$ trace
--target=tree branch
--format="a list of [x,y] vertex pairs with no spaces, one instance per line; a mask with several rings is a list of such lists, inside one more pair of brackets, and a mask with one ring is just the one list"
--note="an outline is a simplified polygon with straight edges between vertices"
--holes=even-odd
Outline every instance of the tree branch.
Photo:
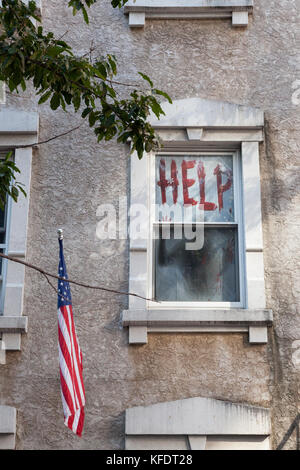
[[43,274],[46,279],[48,283],[58,296],[60,296],[63,300],[68,301],[69,301],[71,300],[65,297],[61,294],[60,294],[56,288],[51,282],[48,277],[44,272]]
[[[41,268],[32,264],[6,255],[0,252],[0,257],[8,260],[14,262],[21,264],[27,267],[37,271],[47,278],[47,275],[48,276],[55,279],[60,280],[66,281],[75,285],[91,289],[104,291],[119,295],[133,296],[144,300],[158,302],[156,300],[144,297],[136,293],[124,292],[100,286],[91,285],[78,282],[68,278],[68,279],[48,272]],[[47,279],[48,283],[51,282]],[[55,288],[53,289],[57,292]]]
[[20,145],[14,146],[14,149],[22,148],[26,148],[33,147],[35,146],[44,144],[61,137],[66,135],[80,128],[83,124],[83,121],[82,123],[74,128],[71,129],[62,133],[47,139],[43,141],[38,142],[33,144]]

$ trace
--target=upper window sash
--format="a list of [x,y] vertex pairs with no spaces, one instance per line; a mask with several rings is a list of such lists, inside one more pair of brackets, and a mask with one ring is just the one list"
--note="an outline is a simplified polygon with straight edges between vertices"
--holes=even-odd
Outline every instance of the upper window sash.
[[185,153],[160,153],[156,155],[155,168],[155,198],[156,208],[154,216],[154,223],[206,223],[217,224],[238,223],[239,215],[235,208],[238,203],[236,196],[235,185],[237,169],[235,153],[193,153],[187,152]]

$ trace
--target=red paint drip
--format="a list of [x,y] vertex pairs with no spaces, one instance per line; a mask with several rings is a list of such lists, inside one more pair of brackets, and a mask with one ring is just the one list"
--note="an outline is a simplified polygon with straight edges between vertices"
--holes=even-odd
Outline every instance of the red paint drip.
[[183,194],[184,204],[187,205],[195,205],[198,203],[193,198],[189,197],[189,195],[188,188],[194,185],[195,181],[194,179],[188,179],[187,177],[187,173],[188,169],[193,169],[196,163],[193,159],[193,161],[187,161],[183,160],[182,163],[182,176],[183,190]]
[[178,173],[176,163],[173,159],[171,163],[171,176],[172,182],[171,182],[173,190],[173,201],[175,205],[177,203],[178,195],[178,190],[179,182],[177,177]]
[[166,202],[166,188],[170,186],[172,187],[173,191],[173,201],[175,205],[177,203],[178,195],[178,190],[179,182],[177,176],[178,172],[177,171],[176,161],[172,160],[171,165],[171,180],[167,180],[166,178],[165,159],[161,159],[159,169],[160,179],[157,183],[159,187],[160,185],[161,190],[161,194],[162,202],[164,205]]
[[[214,175],[216,175],[217,179],[218,202],[219,206],[219,210],[220,212],[223,208],[223,193],[231,188],[232,184],[232,173],[230,170],[222,171],[219,164],[218,164],[214,170]],[[226,174],[227,178],[226,184],[222,184],[222,174]]]
[[202,161],[199,161],[197,167],[197,171],[200,189],[200,205],[203,205],[205,211],[214,211],[217,207],[217,205],[211,202],[209,202],[205,201],[205,181],[206,175],[203,163]]

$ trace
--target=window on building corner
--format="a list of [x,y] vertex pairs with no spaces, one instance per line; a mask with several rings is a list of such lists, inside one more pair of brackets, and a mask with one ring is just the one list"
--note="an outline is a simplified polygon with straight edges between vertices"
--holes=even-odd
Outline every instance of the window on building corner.
[[244,307],[243,266],[243,258],[242,253],[243,237],[240,178],[240,165],[238,152],[211,153],[159,154],[155,156],[155,209],[153,216],[153,249],[152,258],[153,268],[152,297],[161,302],[181,304],[231,306]]

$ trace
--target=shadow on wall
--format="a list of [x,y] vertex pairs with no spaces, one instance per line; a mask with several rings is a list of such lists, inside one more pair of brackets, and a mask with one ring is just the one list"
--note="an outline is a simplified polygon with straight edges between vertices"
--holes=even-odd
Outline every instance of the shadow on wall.
[[273,149],[274,143],[271,138],[273,132],[267,119],[265,119],[265,144],[266,168],[268,175],[268,180],[269,192],[268,196],[271,206],[272,214],[263,213],[265,220],[270,215],[281,213],[287,213],[294,200],[298,195],[300,191],[299,182],[299,171],[295,169],[294,173],[288,172],[288,179],[282,179],[276,171],[276,149]]
[[283,448],[288,441],[292,435],[295,430],[296,434],[296,449],[294,450],[300,450],[300,413],[299,413],[292,423],[290,427],[283,438],[281,442],[278,446],[276,450],[283,450]]

